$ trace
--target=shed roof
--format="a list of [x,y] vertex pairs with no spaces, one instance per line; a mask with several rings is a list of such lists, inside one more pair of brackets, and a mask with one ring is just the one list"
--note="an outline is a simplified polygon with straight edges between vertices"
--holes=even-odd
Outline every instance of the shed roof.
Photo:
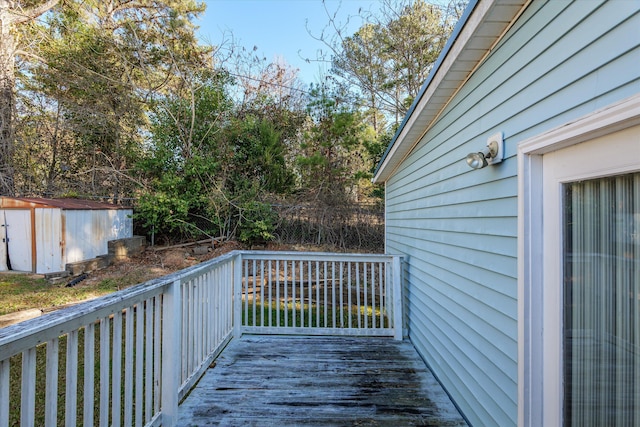
[[378,165],[372,182],[386,182],[434,123],[450,101],[492,50],[496,44],[515,21],[531,0],[471,0],[439,57]]
[[89,200],[66,198],[51,199],[45,198],[16,198],[4,196],[0,198],[0,208],[6,209],[9,208],[57,208],[67,210],[107,210],[130,209],[132,208]]

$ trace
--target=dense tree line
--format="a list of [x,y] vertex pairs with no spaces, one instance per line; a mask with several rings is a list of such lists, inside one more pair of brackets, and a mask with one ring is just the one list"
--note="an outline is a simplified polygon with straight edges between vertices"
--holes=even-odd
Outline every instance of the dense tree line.
[[363,16],[365,24],[353,35],[342,34],[333,17],[327,17],[336,38],[324,39],[332,49],[332,71],[321,83],[305,86],[287,64],[267,62],[250,51],[234,45],[227,56],[217,47],[200,45],[196,37],[196,21],[206,5],[192,0],[131,1],[127,0],[0,0],[0,192],[4,195],[102,197],[118,203],[134,202],[139,225],[166,240],[204,235],[254,241],[272,238],[277,217],[272,205],[292,203],[328,207],[380,200],[381,190],[370,183],[372,171],[449,35],[459,7],[433,5],[421,0],[386,1],[378,14]]

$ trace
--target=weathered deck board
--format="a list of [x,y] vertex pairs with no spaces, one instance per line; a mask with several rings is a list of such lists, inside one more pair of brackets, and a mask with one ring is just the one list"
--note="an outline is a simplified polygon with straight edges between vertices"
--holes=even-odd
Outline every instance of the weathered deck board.
[[179,408],[179,426],[284,426],[288,425],[343,426],[347,425],[390,426],[466,426],[466,424],[409,342],[401,342],[383,338],[260,336],[244,336],[231,342],[216,362],[215,367],[209,370]]

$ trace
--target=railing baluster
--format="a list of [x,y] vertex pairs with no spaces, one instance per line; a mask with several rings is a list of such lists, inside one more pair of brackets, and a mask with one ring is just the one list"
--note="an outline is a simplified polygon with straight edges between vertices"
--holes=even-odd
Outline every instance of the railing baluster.
[[347,262],[347,279],[348,301],[348,314],[347,312],[348,318],[348,328],[352,328],[353,324],[352,317],[353,310],[352,303],[352,287],[351,272],[352,274],[351,262]]
[[114,314],[113,321],[113,355],[112,364],[113,362],[112,373],[112,424],[116,426],[121,424],[121,391],[122,341],[122,312],[120,310]]
[[371,275],[370,273],[371,280],[371,314],[372,312],[371,318],[372,328],[377,328],[376,303],[376,265],[378,264],[371,262]]
[[305,327],[305,322],[304,320],[305,316],[304,297],[305,299],[304,284],[304,265],[302,260],[299,261],[300,279],[300,327]]
[[289,312],[288,307],[288,261],[284,259],[283,263],[284,287],[284,327],[289,326],[288,315]]
[[340,327],[343,328],[344,326],[344,279],[344,262],[340,261],[339,287],[340,313]]
[[249,260],[244,260],[243,263],[244,268],[243,285],[244,308],[243,325],[248,326],[249,322],[248,323],[249,309],[248,303],[249,299],[249,279],[248,268]]
[[315,275],[316,293],[315,297],[316,297],[315,303],[316,309],[316,326],[319,327],[321,326],[320,319],[320,275],[319,277],[320,270],[319,265],[319,261],[315,261]]
[[296,288],[296,271],[295,262],[293,259],[291,262],[291,270],[292,280],[291,285],[292,291],[291,295],[292,301],[292,326],[295,327],[297,326],[297,317]]
[[273,300],[272,299],[272,260],[268,260],[267,277],[266,281],[268,285],[268,302],[266,305],[268,316],[268,325],[269,327],[273,326],[272,323]]
[[65,377],[66,381],[65,400],[65,427],[73,427],[76,425],[77,409],[77,395],[78,363],[78,330],[73,330],[67,334],[66,364]]
[[313,316],[313,296],[312,291],[313,285],[312,266],[312,262],[310,259],[307,263],[308,274],[307,275],[308,297],[308,326],[311,327],[313,326],[312,322]]
[[213,309],[210,299],[210,293],[211,289],[209,285],[208,277],[210,273],[204,273],[201,278],[202,290],[201,288],[202,300],[200,301],[202,316],[202,332],[201,355],[202,361],[210,352],[209,346],[212,329],[210,321],[211,313]]
[[364,293],[363,298],[364,320],[364,329],[368,329],[368,310],[369,306],[368,297],[368,285],[367,281],[368,277],[368,263],[363,262],[363,291]]
[[133,363],[134,345],[134,310],[130,307],[126,307],[124,316],[125,332],[125,348],[124,353],[125,357],[124,372],[124,425],[129,426],[132,424],[133,383],[133,374],[134,367]]
[[[46,379],[45,394],[47,398],[45,401],[45,425],[50,426],[57,426],[58,384],[59,343],[59,338],[53,338],[46,343]],[[2,414],[1,409],[0,414]]]
[[202,310],[202,276],[201,276],[194,279],[194,299],[193,303],[194,309],[194,320],[192,337],[193,343],[193,351],[192,364],[189,370],[189,375],[198,366],[200,361],[203,359],[202,354],[202,339],[203,333]]
[[280,313],[281,309],[280,290],[280,260],[276,260],[276,276],[275,274],[276,282],[275,280],[276,288],[276,302],[275,306],[276,314],[276,326],[280,327],[281,325]]
[[253,262],[253,271],[252,269],[253,277],[253,294],[252,298],[253,304],[253,321],[252,325],[257,327],[257,321],[256,323],[257,315],[257,264],[255,260]]
[[323,327],[328,327],[328,289],[327,282],[328,278],[327,261],[323,261],[323,278],[322,282],[323,284],[324,300],[324,304]]
[[153,331],[154,309],[153,299],[150,298],[145,301],[146,308],[145,313],[146,318],[145,335],[145,384],[144,388],[145,392],[145,401],[144,406],[145,410],[145,414],[144,418],[145,424],[149,422],[152,416],[153,394],[153,353],[154,349],[153,344]]
[[265,326],[265,294],[264,289],[265,285],[264,264],[264,260],[261,260],[260,263],[260,322],[260,326]]
[[95,371],[95,323],[88,323],[84,328],[84,384],[83,425],[87,427],[93,426],[94,420],[94,393]]
[[361,307],[362,309],[361,300],[361,292],[360,271],[361,265],[360,261],[355,263],[356,273],[356,291],[357,311],[358,329],[362,328],[362,322]]
[[[186,377],[188,354],[188,335],[189,337],[188,328],[189,324],[188,321],[191,311],[186,306],[184,311],[182,309],[181,316],[181,323],[180,321],[181,332],[180,336],[181,340],[176,344],[181,346],[181,358],[178,365],[176,367],[180,373],[180,381]],[[179,287],[181,296],[181,300],[183,304],[188,304],[188,283],[185,283]]]
[[186,370],[181,380],[183,383],[194,368],[195,356],[195,341],[194,337],[197,333],[196,329],[196,310],[195,306],[196,292],[196,278],[192,278],[187,282],[188,292],[188,325],[186,341],[187,342],[186,365]]
[[109,342],[110,336],[110,320],[108,316],[100,320],[100,411],[100,426],[107,426],[109,422],[109,390],[110,392],[109,382],[110,370],[109,372],[110,360],[110,346]]
[[[207,355],[213,351],[217,345],[218,339],[218,331],[219,329],[217,320],[220,307],[219,288],[216,284],[223,280],[222,273],[227,270],[221,268],[216,268],[215,270],[208,273],[206,281],[205,281],[207,300],[206,304],[203,308],[206,310],[207,316],[206,322],[208,326],[206,351]],[[230,287],[232,291],[231,295],[233,295],[233,277],[223,283],[226,283],[228,287]]]
[[384,273],[385,263],[381,261],[378,265],[378,290],[379,294],[378,301],[378,308],[379,312],[378,318],[380,323],[380,327],[383,328],[385,327],[384,320],[384,299],[383,295],[384,285]]
[[[209,333],[210,339],[207,348],[207,352],[210,353],[216,348],[220,339],[220,322],[217,321],[221,317],[222,309],[221,304],[226,304],[226,300],[223,297],[218,283],[233,283],[233,277],[229,277],[229,280],[225,280],[227,276],[223,275],[229,271],[226,267],[217,269],[209,274],[209,279],[207,285],[207,289],[209,289],[209,302],[208,306],[212,306],[210,310],[208,310],[209,316],[208,322],[211,328]],[[233,286],[229,286],[232,292],[234,291]],[[238,268],[242,268],[241,264]],[[240,307],[242,307],[242,303],[240,303]]]
[[336,329],[336,298],[335,277],[335,273],[336,265],[335,261],[332,261],[331,270],[331,286],[332,314],[332,327]]
[[136,316],[135,320],[136,324],[136,335],[135,339],[136,343],[136,350],[135,389],[135,426],[142,426],[143,408],[143,390],[144,346],[144,317],[145,307],[143,301],[136,306]]
[[158,413],[160,411],[161,399],[161,353],[162,349],[161,345],[162,321],[162,305],[163,295],[155,296],[154,305],[155,303],[154,312],[154,340],[153,344],[154,348],[153,377],[153,385],[154,403],[153,407],[154,413]]
[[36,348],[33,347],[22,352],[22,378],[21,401],[21,426],[33,426],[35,418],[35,392],[36,370]]
[[[204,349],[206,355],[210,354],[217,344],[218,334],[218,326],[217,319],[219,308],[219,300],[218,296],[219,288],[215,284],[222,280],[222,268],[216,268],[215,270],[208,272],[205,278],[205,296],[206,300],[203,304],[203,309],[206,315],[205,320],[206,329],[205,334],[205,344]],[[232,288],[233,280],[225,282]]]

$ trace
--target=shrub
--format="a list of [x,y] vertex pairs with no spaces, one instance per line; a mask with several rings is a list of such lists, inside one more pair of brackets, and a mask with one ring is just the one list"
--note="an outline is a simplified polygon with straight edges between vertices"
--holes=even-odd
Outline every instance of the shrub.
[[253,244],[273,240],[275,236],[274,234],[277,224],[277,215],[269,204],[256,201],[251,201],[244,204],[241,208],[240,217],[240,221],[238,222],[239,240],[244,243],[249,244]]

